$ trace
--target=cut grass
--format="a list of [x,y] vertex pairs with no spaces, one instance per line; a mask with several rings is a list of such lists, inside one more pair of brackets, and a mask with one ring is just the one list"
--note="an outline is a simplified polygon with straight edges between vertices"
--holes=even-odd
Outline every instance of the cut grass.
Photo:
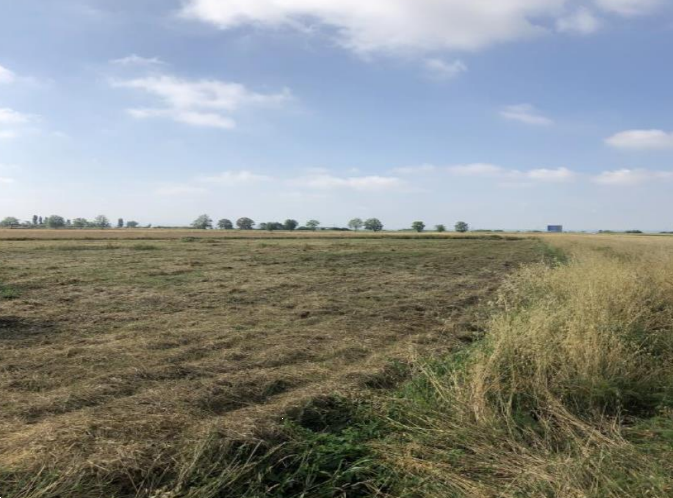
[[[381,370],[387,365],[406,365],[411,357],[452,350],[478,334],[476,304],[489,298],[507,273],[542,256],[536,240],[343,238],[328,239],[200,240],[185,244],[178,239],[152,241],[152,249],[138,249],[138,240],[92,241],[3,241],[2,281],[22,289],[21,299],[3,300],[0,339],[0,461],[6,494],[26,498],[66,496],[109,497],[152,496],[163,490],[195,496],[236,496],[251,480],[260,484],[245,496],[289,496],[306,485],[314,496],[349,496],[384,486],[378,479],[381,469],[367,470],[372,453],[366,432],[373,422],[363,419],[362,430],[351,428],[328,434],[293,422],[279,430],[276,421],[312,400],[333,392],[356,397],[364,390],[396,384]],[[349,462],[342,471],[332,465],[341,460]],[[389,371],[404,378],[403,368],[394,367]],[[335,482],[325,474],[341,475]]]

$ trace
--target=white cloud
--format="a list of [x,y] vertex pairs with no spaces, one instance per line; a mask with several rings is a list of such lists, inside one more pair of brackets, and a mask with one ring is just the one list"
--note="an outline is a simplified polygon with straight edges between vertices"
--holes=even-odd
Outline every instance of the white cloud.
[[501,184],[509,186],[514,185],[519,186],[523,184],[527,185],[531,182],[566,182],[574,180],[578,175],[567,168],[563,167],[553,169],[541,168],[523,171],[515,169],[509,169],[496,165],[485,163],[474,163],[471,164],[451,166],[447,168],[449,172],[457,176],[492,178],[500,179],[506,182]]
[[6,177],[0,177],[0,184],[9,184],[14,183],[14,179]]
[[651,14],[664,4],[663,0],[595,0],[596,4],[605,11],[628,17]]
[[1,130],[0,128],[0,140],[9,140],[14,139],[18,137],[18,133],[16,131],[10,130]]
[[660,149],[673,148],[673,133],[668,133],[664,131],[655,129],[649,130],[629,130],[617,133],[604,141],[609,145],[616,148],[631,149]]
[[663,171],[655,171],[643,169],[618,169],[620,170],[605,171],[594,177],[594,181],[599,184],[619,186],[631,186],[658,180],[673,180],[673,172]]
[[424,63],[425,69],[432,78],[443,80],[450,80],[455,78],[461,74],[467,72],[468,70],[467,66],[460,60],[456,60],[451,62],[446,62],[445,60],[437,58],[433,58],[429,59],[426,59]]
[[199,176],[196,181],[227,186],[234,186],[264,182],[273,180],[271,176],[256,174],[246,170],[242,170],[238,171],[225,171],[213,176]]
[[599,20],[589,9],[582,7],[572,14],[557,20],[556,25],[557,31],[564,33],[569,33],[585,35],[592,34],[600,29],[601,23]]
[[156,57],[148,58],[140,56],[136,54],[132,54],[122,58],[111,60],[110,63],[115,65],[126,66],[148,66],[165,65],[166,63],[162,60]]
[[400,178],[379,176],[338,177],[326,174],[317,174],[315,175],[310,175],[290,180],[288,183],[295,186],[317,189],[327,190],[337,188],[343,188],[356,190],[369,191],[386,190],[397,189],[405,184]]
[[555,169],[535,169],[525,172],[524,174],[528,179],[546,182],[565,182],[573,180],[577,176],[575,172],[563,167]]
[[0,108],[0,140],[10,140],[19,137],[22,131],[26,129],[26,126],[38,120],[38,116],[31,115],[22,113],[9,108]]
[[518,104],[514,105],[510,105],[503,108],[500,112],[500,114],[503,118],[516,121],[530,125],[539,126],[548,126],[553,124],[553,121],[549,118],[541,114],[535,107],[530,104]]
[[332,31],[341,45],[358,53],[393,53],[413,51],[460,50],[476,50],[493,44],[534,36],[546,32],[545,19],[555,19],[567,0],[500,0],[496,2],[483,0],[256,0],[186,0],[182,13],[186,17],[210,23],[222,29],[230,29],[246,25],[256,27],[281,27],[305,31],[308,26],[322,25]]
[[183,196],[198,195],[206,193],[208,191],[206,189],[189,185],[167,185],[159,187],[155,190],[155,194],[162,196]]
[[392,172],[396,174],[405,174],[427,173],[436,171],[438,169],[435,165],[429,164],[423,164],[418,166],[398,167],[393,169]]
[[458,176],[469,176],[490,177],[503,176],[507,171],[506,169],[496,165],[484,163],[473,163],[471,164],[451,166],[447,168],[449,172]]
[[34,117],[26,114],[24,114],[9,108],[0,108],[0,125],[17,125],[26,124],[35,118]]
[[0,66],[0,84],[4,84],[13,83],[16,79],[16,74],[8,69],[2,66]]
[[182,123],[195,126],[231,129],[236,126],[235,120],[228,115],[245,107],[256,106],[274,106],[279,105],[291,99],[291,94],[288,89],[272,94],[262,94],[251,91],[241,84],[214,80],[188,80],[166,75],[161,75],[122,81],[114,81],[112,86],[141,90],[161,100],[164,106],[157,108],[137,108],[128,110],[131,116],[140,119],[163,117]]

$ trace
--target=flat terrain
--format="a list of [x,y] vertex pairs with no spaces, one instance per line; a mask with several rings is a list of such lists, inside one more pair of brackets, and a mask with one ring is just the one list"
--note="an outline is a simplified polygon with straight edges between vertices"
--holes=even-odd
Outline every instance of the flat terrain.
[[506,274],[521,265],[541,258],[541,243],[535,240],[429,239],[357,239],[243,240],[182,238],[175,240],[37,240],[0,242],[0,437],[0,469],[26,469],[36,465],[76,465],[82,462],[101,468],[132,466],[129,460],[139,461],[213,425],[245,434],[264,420],[276,420],[290,407],[321,393],[375,388],[380,370],[392,360],[453,348],[476,333],[475,304],[489,296]]

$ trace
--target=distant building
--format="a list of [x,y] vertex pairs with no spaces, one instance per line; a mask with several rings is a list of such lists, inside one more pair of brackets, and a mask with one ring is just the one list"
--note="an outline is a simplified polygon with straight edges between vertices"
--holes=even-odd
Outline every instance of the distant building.
[[547,227],[547,231],[551,233],[562,233],[563,231],[563,226],[561,225],[550,225]]

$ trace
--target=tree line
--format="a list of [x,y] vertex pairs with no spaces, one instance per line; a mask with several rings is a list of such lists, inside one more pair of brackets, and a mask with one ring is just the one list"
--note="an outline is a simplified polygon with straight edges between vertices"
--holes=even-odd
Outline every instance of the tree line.
[[[362,229],[374,232],[378,232],[384,229],[383,223],[378,218],[371,218],[364,220],[360,218],[354,218],[349,221],[346,228],[336,227],[329,227],[321,228],[321,222],[314,219],[308,220],[301,226],[297,220],[288,219],[283,222],[273,221],[263,222],[258,225],[255,221],[247,217],[242,217],[236,220],[235,225],[231,220],[224,218],[219,220],[215,223],[209,215],[203,213],[189,225],[196,229],[213,229],[232,230],[236,228],[240,230],[293,231],[298,230],[315,231],[321,229],[358,231]],[[21,221],[17,218],[9,216],[0,221],[0,227],[51,228],[92,228],[107,229],[113,226],[111,221],[104,215],[100,215],[91,220],[81,218],[67,219],[58,215],[43,217],[35,214],[30,221]],[[137,228],[140,224],[136,221],[126,221],[122,218],[118,218],[115,228]],[[411,226],[411,230],[422,233],[427,228],[423,221],[414,221]],[[459,220],[454,226],[455,232],[469,232],[469,225]],[[444,232],[448,229],[444,224],[435,225],[436,232]]]
[[[104,215],[97,215],[94,219],[90,220],[82,218],[67,219],[59,215],[53,215],[44,217],[37,215],[33,215],[32,220],[22,221],[15,217],[10,216],[0,220],[0,226],[5,227],[45,228],[111,228],[113,223]],[[126,221],[122,218],[118,218],[116,225],[117,228],[137,228],[140,224],[136,221]]]
[[[257,229],[271,231],[283,230],[287,231],[302,230],[307,230],[314,231],[318,230],[321,224],[318,220],[313,219],[309,220],[301,227],[298,221],[293,219],[288,219],[283,222],[263,222],[257,225],[255,221],[247,217],[243,217],[238,219],[235,224],[229,219],[221,219],[215,223],[209,215],[203,214],[196,219],[191,223],[191,227],[197,229],[211,229],[215,228],[225,230],[233,230],[235,227],[241,230],[253,230],[257,226]],[[363,229],[375,232],[382,231],[384,227],[383,223],[377,218],[371,218],[364,220],[360,218],[354,218],[348,222],[348,228],[331,227],[323,229],[338,230],[350,230],[357,231]],[[411,229],[419,233],[424,231],[426,227],[425,223],[421,221],[416,221],[411,224]],[[466,222],[460,221],[455,224],[454,228],[456,232],[465,232],[469,231],[469,226]],[[436,232],[446,232],[446,225],[440,224],[435,226]]]

